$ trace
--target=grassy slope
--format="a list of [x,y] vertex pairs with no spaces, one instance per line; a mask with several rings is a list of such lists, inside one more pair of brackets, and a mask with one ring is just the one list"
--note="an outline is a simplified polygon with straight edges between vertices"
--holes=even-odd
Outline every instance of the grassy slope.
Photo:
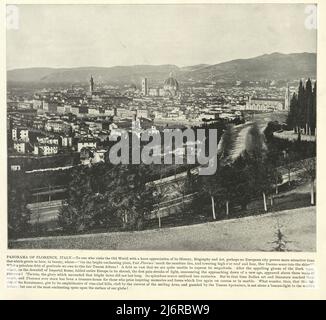
[[288,250],[295,251],[316,251],[316,214],[315,206],[297,209],[238,219],[200,224],[195,225],[134,232],[119,232],[103,234],[41,238],[29,240],[21,240],[9,243],[11,248],[33,248],[80,249],[155,250],[203,250],[226,251],[272,251],[274,246],[271,242],[275,240],[275,233],[279,224],[286,237]]

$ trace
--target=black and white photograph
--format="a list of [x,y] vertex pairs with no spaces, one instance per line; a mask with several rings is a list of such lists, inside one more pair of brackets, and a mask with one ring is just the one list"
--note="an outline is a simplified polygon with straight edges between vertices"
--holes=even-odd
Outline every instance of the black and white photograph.
[[6,8],[6,76],[7,166],[7,219],[8,249],[117,250],[260,252],[316,252],[316,215],[317,5],[313,3],[195,4],[8,4]]

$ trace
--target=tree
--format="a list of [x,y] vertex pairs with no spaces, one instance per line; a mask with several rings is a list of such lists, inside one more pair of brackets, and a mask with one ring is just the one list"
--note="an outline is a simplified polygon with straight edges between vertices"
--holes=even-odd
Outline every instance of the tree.
[[308,179],[308,180],[310,184],[310,194],[311,198],[310,203],[311,205],[315,205],[315,189],[316,169],[316,160],[317,159],[314,158],[310,159],[304,159],[299,162],[301,170],[301,176],[304,178]]
[[107,187],[106,195],[111,203],[113,208],[114,214],[120,219],[123,229],[128,229],[141,228],[146,215],[150,213],[153,208],[155,202],[154,199],[154,193],[156,190],[156,186],[150,183],[146,185],[146,168],[141,165],[117,165],[111,171],[111,180]]
[[255,174],[254,178],[258,193],[260,192],[262,194],[264,206],[264,210],[266,213],[267,209],[267,206],[266,197],[271,191],[274,184],[274,179],[278,176],[275,168],[269,165],[269,163],[265,161],[257,161],[253,166],[253,167]]
[[214,175],[208,175],[200,176],[200,182],[199,180],[200,186],[200,187],[203,191],[209,195],[211,203],[212,212],[212,216],[213,220],[216,220],[216,198],[221,199],[221,193],[222,189],[219,164],[218,163],[217,168],[217,169]]
[[[104,193],[106,192],[110,177],[110,173],[112,169],[114,166],[110,163],[104,163],[100,162],[93,165],[89,168],[90,185],[93,192],[98,193]],[[109,173],[108,175],[106,174]]]
[[246,164],[245,173],[246,171],[248,182],[248,189],[253,197],[261,193],[263,197],[264,206],[264,210],[267,211],[267,207],[266,196],[270,191],[271,187],[275,182],[277,186],[277,174],[274,169],[275,164],[273,164],[269,161],[268,156],[269,152],[267,150],[265,143],[264,137],[261,133],[257,124],[254,124],[249,131],[247,136],[246,143],[246,152],[244,155],[244,160]]
[[235,143],[234,139],[233,128],[231,125],[228,125],[224,131],[223,136],[222,136],[218,145],[218,154],[221,161],[226,162],[228,158],[229,158],[234,147],[234,143]]
[[220,193],[224,195],[225,209],[226,217],[229,217],[230,213],[230,202],[231,202],[237,198],[237,195],[235,189],[235,185],[237,182],[237,173],[235,167],[231,165],[227,165],[225,166],[224,166],[220,169],[221,183],[222,192]]
[[59,213],[58,222],[64,231],[71,233],[85,230],[87,223],[86,221],[87,219],[84,208],[85,198],[92,194],[91,182],[89,173],[90,169],[86,167],[78,167],[73,170],[71,174],[71,181],[68,186],[68,195],[67,200],[64,204],[62,209]]
[[278,192],[278,184],[282,183],[283,181],[281,173],[277,170],[277,168],[274,168],[276,169],[272,171],[272,173],[271,173],[275,188],[275,193],[277,196]]
[[309,78],[306,83],[305,94],[305,106],[304,104],[305,112],[305,133],[307,134],[311,134],[312,128],[311,130],[312,120],[312,115],[313,103],[313,99],[312,84],[310,78]]
[[298,95],[293,94],[290,105],[290,109],[287,120],[287,124],[294,129],[294,131],[299,133],[300,129],[304,129],[304,133],[310,135],[315,132],[316,122],[316,81],[312,89],[312,83],[309,77],[304,87],[302,80],[300,80],[298,91]]
[[288,149],[283,151],[282,165],[287,171],[288,177],[288,185],[291,185],[291,172],[293,168],[293,162],[295,161],[296,157],[295,153],[291,150]]
[[161,222],[161,214],[160,216],[161,203],[164,198],[164,196],[160,190],[160,189],[156,187],[156,189],[153,193],[153,213],[154,211],[158,219],[158,226],[160,229],[162,225]]
[[296,134],[298,131],[298,121],[299,117],[298,116],[299,110],[298,99],[296,93],[294,93],[291,100],[290,105],[290,109],[286,121],[288,126],[293,129]]
[[65,201],[62,206],[59,213],[58,218],[58,224],[62,229],[65,232],[70,233],[74,233],[79,230],[78,226],[79,216],[77,209],[70,205],[69,205],[67,201]]
[[[190,169],[187,169],[187,174],[184,181],[183,194],[183,207],[184,212],[186,211],[191,214],[195,214],[197,210],[195,211],[196,206],[195,202],[197,201],[199,191],[198,174],[196,173]],[[185,208],[184,199],[185,196],[188,196],[188,203],[186,207]]]
[[182,210],[184,215],[187,210],[185,200],[186,195],[191,195],[197,192],[198,190],[197,186],[196,185],[197,176],[193,174],[192,173],[190,168],[188,168],[186,172],[186,176],[181,178],[173,180],[173,185],[177,192],[177,193],[181,194],[182,202]]
[[267,211],[267,206],[266,197],[271,190],[273,185],[274,185],[275,169],[267,160],[263,154],[252,154],[254,155],[245,154],[244,158],[246,169],[245,167],[246,177],[248,180],[246,189],[250,194],[252,196],[257,196],[262,195],[264,207],[264,211]]
[[144,221],[145,221],[147,216],[152,213],[155,209],[155,205],[156,205],[159,198],[157,197],[158,191],[158,189],[154,183],[149,183],[144,186],[144,187],[137,191],[136,199],[135,204],[137,215],[135,221],[137,230],[139,230],[143,228]]
[[156,187],[151,184],[146,184],[146,169],[141,165],[119,165],[113,166],[109,164],[101,163],[90,168],[86,167],[80,167],[72,172],[72,180],[68,187],[68,198],[59,215],[59,223],[63,230],[69,232],[78,232],[95,228],[100,227],[108,228],[118,222],[123,229],[141,229],[146,215],[150,213],[154,205],[153,194]]
[[247,206],[254,194],[251,186],[255,187],[253,183],[251,183],[251,172],[249,171],[248,162],[250,158],[249,154],[245,152],[243,155],[236,159],[236,160],[233,164],[233,169],[232,176],[234,189],[233,192],[234,201],[238,202],[243,210],[247,210]]
[[312,130],[313,134],[316,134],[316,117],[317,99],[317,82],[315,81],[312,94],[312,103],[311,118],[311,122]]
[[306,114],[305,109],[305,89],[302,80],[300,80],[298,92],[298,100],[297,121],[297,125],[300,129],[304,127],[305,125],[305,118]]
[[31,213],[27,206],[28,191],[29,189],[26,183],[25,174],[17,173],[8,177],[8,238],[14,238],[21,237],[27,234],[30,230],[30,223]]
[[198,183],[197,185],[198,176],[191,171],[191,169],[188,169],[187,171],[187,175],[185,179],[184,186],[184,191],[186,195],[188,194],[192,194],[196,192],[198,192]]
[[257,124],[258,123],[254,123],[249,130],[246,136],[245,144],[246,148],[245,149],[248,155],[250,155],[254,157],[259,156],[263,156],[266,150],[265,145],[264,139],[264,135],[261,133]]
[[213,176],[201,176],[200,179],[201,186],[203,191],[209,195],[211,201],[212,215],[213,220],[216,220],[215,203],[214,197],[216,189],[216,177],[215,175]]
[[272,249],[275,251],[277,251],[282,252],[287,251],[287,243],[290,241],[287,241],[285,236],[281,230],[281,227],[278,227],[277,231],[275,233],[276,241],[275,239],[272,243],[276,246]]

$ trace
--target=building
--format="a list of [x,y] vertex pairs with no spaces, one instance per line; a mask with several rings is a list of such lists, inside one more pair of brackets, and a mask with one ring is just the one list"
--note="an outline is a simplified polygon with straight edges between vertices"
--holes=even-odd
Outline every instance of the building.
[[95,150],[93,153],[93,157],[92,162],[94,163],[105,162],[105,153],[108,151],[104,149],[100,149],[102,150]]
[[223,112],[218,115],[220,117],[218,118],[230,120],[234,120],[238,117],[237,116],[235,113],[227,112]]
[[80,154],[80,158],[81,164],[90,166],[93,164],[101,162],[105,162],[105,153],[108,151],[104,149],[98,150],[97,150],[94,148],[89,148],[85,147],[81,149]]
[[65,111],[63,112],[67,113],[71,113],[71,105],[67,104],[64,105]]
[[151,126],[150,128],[146,129],[147,133],[153,136],[153,135],[160,134],[160,131],[155,127],[157,126]]
[[21,170],[21,166],[19,165],[12,165],[10,167],[12,172],[13,171],[20,171]]
[[72,137],[70,136],[60,136],[61,138],[61,143],[62,147],[72,147]]
[[49,102],[45,101],[43,101],[43,111],[49,113],[57,113],[58,104],[56,103]]
[[83,147],[80,151],[80,161],[82,165],[90,165],[92,161],[92,159],[94,155],[94,150],[96,149]]
[[27,143],[23,141],[16,141],[15,143],[14,141],[14,146],[13,146],[15,150],[19,153],[24,154],[27,152],[27,147],[26,145]]
[[159,88],[159,96],[164,96],[165,91],[164,88]]
[[25,102],[27,101],[21,102],[21,101],[17,103],[17,108],[20,110],[26,110],[33,109],[33,102]]
[[91,115],[95,116],[100,114],[100,112],[98,108],[94,107],[89,107],[88,110],[88,114]]
[[33,122],[33,128],[37,129],[42,130],[44,129],[44,125],[45,121],[41,119],[34,119]]
[[142,94],[145,96],[149,95],[148,94],[148,80],[147,78],[143,78],[142,81]]
[[13,128],[12,131],[12,139],[13,141],[17,141],[18,140],[18,136],[19,132],[18,133],[18,128]]
[[33,102],[33,109],[41,109],[42,107],[42,101],[38,99],[34,99]]
[[286,89],[285,96],[285,100],[284,109],[288,111],[290,109],[291,95],[290,89],[288,84]]
[[38,143],[44,145],[42,144],[58,145],[59,145],[59,138],[57,137],[45,136],[47,137],[37,137],[37,141]]
[[70,110],[71,113],[77,116],[79,116],[80,109],[79,106],[72,106]]
[[19,140],[23,142],[29,142],[29,131],[30,130],[26,129],[13,128],[12,131],[12,139],[13,141],[17,141]]
[[198,118],[201,120],[212,120],[216,119],[216,118],[215,114],[209,113],[201,113]]
[[70,125],[67,123],[61,120],[48,120],[46,124],[45,125],[44,129],[47,131],[56,132],[68,132],[70,128]]
[[105,109],[104,111],[104,115],[110,116],[114,116],[115,112],[114,109]]
[[29,130],[27,129],[24,129],[20,130],[20,140],[24,141],[25,142],[29,142]]
[[137,109],[136,112],[136,117],[139,118],[148,118],[148,110],[144,109]]
[[57,113],[60,114],[64,114],[65,112],[65,106],[63,105],[58,105],[57,109]]
[[91,139],[83,139],[85,140],[80,140],[77,145],[77,151],[79,152],[84,148],[96,148],[97,146],[97,142],[95,140]]
[[36,155],[43,155],[45,156],[50,155],[54,155],[58,153],[59,149],[58,145],[50,144],[35,144],[33,153]]
[[285,99],[267,98],[253,97],[249,97],[249,101],[246,103],[245,110],[262,111],[266,112],[268,111],[281,110],[285,110]]
[[169,78],[164,81],[163,90],[164,88],[164,95],[167,96],[172,96],[172,97],[176,96],[179,91],[179,85],[176,79],[174,78],[172,73],[171,72]]
[[137,112],[133,110],[129,110],[124,108],[116,108],[115,111],[115,116],[119,118],[131,118],[133,119],[135,117],[136,113]]
[[151,96],[152,96],[156,97],[160,95],[159,93],[159,89],[157,88],[149,88],[149,90],[148,95]]
[[94,81],[92,75],[90,78],[90,84],[89,88],[90,90],[90,94],[93,95],[94,89]]
[[117,125],[115,123],[111,123],[109,126],[109,132],[110,132],[109,136],[111,139],[116,138],[121,136],[124,131],[123,129],[119,129]]

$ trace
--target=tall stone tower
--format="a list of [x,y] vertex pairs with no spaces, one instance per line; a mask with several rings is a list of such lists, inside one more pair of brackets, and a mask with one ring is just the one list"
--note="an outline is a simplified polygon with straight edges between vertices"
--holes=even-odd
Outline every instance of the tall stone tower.
[[284,109],[285,110],[289,110],[290,106],[291,99],[291,95],[289,87],[289,84],[287,84],[287,86],[285,94]]
[[94,81],[92,75],[90,78],[90,93],[92,96],[94,89]]
[[147,78],[143,78],[142,81],[142,94],[145,96],[149,95],[148,94],[148,80]]

